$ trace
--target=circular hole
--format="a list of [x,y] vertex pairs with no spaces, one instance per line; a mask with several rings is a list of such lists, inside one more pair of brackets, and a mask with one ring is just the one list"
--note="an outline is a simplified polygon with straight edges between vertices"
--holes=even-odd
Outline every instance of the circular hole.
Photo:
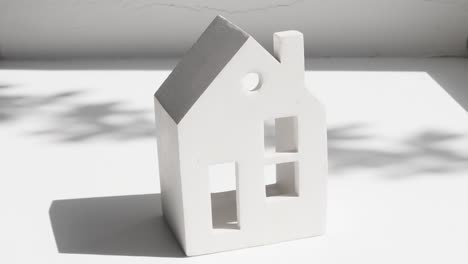
[[242,80],[242,85],[245,91],[253,92],[259,89],[261,85],[261,79],[259,74],[257,73],[249,73],[245,75]]

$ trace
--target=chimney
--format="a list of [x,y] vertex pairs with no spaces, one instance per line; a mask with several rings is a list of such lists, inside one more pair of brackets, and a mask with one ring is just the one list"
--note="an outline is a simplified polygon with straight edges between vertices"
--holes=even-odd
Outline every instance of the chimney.
[[274,56],[279,60],[281,64],[289,69],[303,77],[305,68],[304,63],[304,45],[303,34],[298,31],[294,31],[289,31],[278,32],[274,33]]

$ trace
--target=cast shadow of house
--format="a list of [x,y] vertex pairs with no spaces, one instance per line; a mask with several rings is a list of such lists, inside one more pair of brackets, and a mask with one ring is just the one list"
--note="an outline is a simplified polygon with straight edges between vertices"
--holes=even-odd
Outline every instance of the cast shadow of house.
[[58,250],[61,253],[113,255],[138,256],[163,257],[181,257],[185,256],[167,225],[162,215],[160,194],[137,195],[60,200],[53,201],[50,208],[49,215]]

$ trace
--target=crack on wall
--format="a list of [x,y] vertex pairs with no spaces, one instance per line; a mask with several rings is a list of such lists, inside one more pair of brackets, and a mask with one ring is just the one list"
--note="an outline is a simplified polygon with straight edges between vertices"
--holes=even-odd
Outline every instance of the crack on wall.
[[179,9],[184,9],[192,11],[200,12],[208,10],[209,11],[214,11],[222,13],[231,14],[229,15],[265,11],[280,8],[291,7],[299,3],[304,2],[304,0],[297,0],[287,3],[280,3],[267,5],[259,7],[255,7],[242,9],[233,9],[221,8],[205,5],[194,5],[178,4],[162,2],[156,2],[140,5],[139,8],[147,8],[156,6],[163,7],[169,7]]

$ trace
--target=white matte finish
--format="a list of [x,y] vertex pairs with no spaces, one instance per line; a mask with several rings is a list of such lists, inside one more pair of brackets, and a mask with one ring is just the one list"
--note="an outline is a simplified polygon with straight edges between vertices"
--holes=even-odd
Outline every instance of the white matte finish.
[[[327,155],[325,114],[322,104],[306,89],[304,77],[304,50],[302,33],[295,31],[275,33],[274,42],[276,59],[250,36],[240,49],[229,59],[224,67],[180,120],[167,121],[169,115],[161,105],[167,105],[178,98],[160,96],[156,93],[155,100],[163,211],[187,255],[197,255],[260,245],[323,234],[325,226],[325,211],[327,164]],[[235,161],[237,178],[237,196],[222,195],[225,202],[237,202],[237,228],[212,228],[219,224],[213,222],[208,169],[210,165]],[[267,197],[264,175],[265,164],[277,164],[278,190],[286,190],[288,194]],[[264,135],[264,121],[276,118],[276,153],[270,153],[265,150]],[[253,72],[260,76],[260,86],[252,91],[245,90],[242,84],[243,77]],[[191,87],[178,87],[178,83],[190,83],[190,80],[178,80],[173,83],[169,80],[164,83],[164,89],[176,94]],[[198,80],[204,77],[180,70],[176,73],[181,78],[189,76]],[[216,204],[222,209],[221,216],[227,218],[230,206]],[[204,34],[218,34],[207,30],[200,39],[218,39]],[[167,143],[166,132],[172,129],[172,143]],[[230,23],[218,16],[213,23]],[[194,59],[193,53],[189,51],[190,56],[182,58],[180,65],[187,59]],[[216,53],[217,49],[213,49],[212,58],[225,55]],[[223,45],[222,41],[211,46]],[[201,69],[205,66],[200,59]],[[169,111],[178,113],[177,109]],[[229,26],[232,30],[237,28]],[[282,117],[295,117],[290,119]]]

